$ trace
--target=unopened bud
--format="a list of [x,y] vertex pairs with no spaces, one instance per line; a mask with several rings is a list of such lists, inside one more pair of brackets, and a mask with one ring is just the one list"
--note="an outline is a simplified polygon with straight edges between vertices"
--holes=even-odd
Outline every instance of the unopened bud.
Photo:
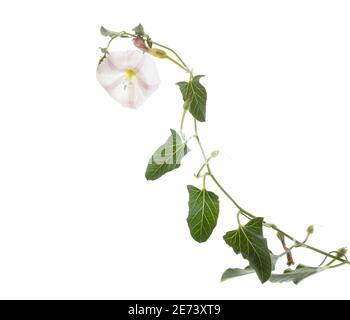
[[219,154],[219,150],[214,150],[213,152],[212,150],[211,157],[212,158],[216,158]]
[[132,39],[134,45],[145,53],[149,53],[149,54],[158,58],[166,58],[168,57],[166,52],[163,50],[156,48],[149,48],[146,44],[145,40],[140,36],[138,36]]
[[149,50],[149,49],[146,45],[145,40],[140,36],[136,36],[138,37],[133,38],[133,40],[132,40],[134,45],[138,48],[144,52],[148,52]]
[[310,225],[307,229],[306,232],[309,234],[313,234],[314,232],[314,225]]
[[168,57],[166,52],[163,50],[156,48],[149,48],[147,52],[152,55],[158,58],[162,58],[160,59],[166,58]]
[[345,256],[347,254],[348,250],[348,248],[346,247],[342,247],[344,248],[340,248],[337,252],[339,256]]

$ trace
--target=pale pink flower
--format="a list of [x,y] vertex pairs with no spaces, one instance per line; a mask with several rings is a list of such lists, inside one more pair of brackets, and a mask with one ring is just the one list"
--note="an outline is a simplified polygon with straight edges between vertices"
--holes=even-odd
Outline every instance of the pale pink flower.
[[97,68],[97,78],[100,83],[111,96],[123,106],[131,108],[138,108],[159,86],[160,82],[159,75],[152,57],[142,54],[139,50],[134,51],[112,52],[103,61]]

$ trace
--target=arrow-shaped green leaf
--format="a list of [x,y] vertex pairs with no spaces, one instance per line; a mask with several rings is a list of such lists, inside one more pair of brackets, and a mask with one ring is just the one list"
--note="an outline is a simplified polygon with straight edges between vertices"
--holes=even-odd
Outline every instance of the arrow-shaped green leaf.
[[187,187],[189,194],[189,212],[187,220],[190,231],[193,238],[195,240],[198,242],[205,242],[209,238],[213,231],[217,223],[219,212],[219,201],[218,197],[215,193],[205,190],[206,189],[201,190],[193,186],[189,185]]
[[179,86],[184,101],[190,99],[189,110],[196,120],[204,122],[206,117],[206,109],[207,93],[205,87],[200,83],[200,79],[204,75],[198,75],[188,82],[180,82],[176,84]]
[[241,226],[236,230],[227,232],[224,239],[228,245],[232,247],[236,254],[242,254],[243,257],[249,261],[251,267],[254,269],[262,283],[266,282],[271,277],[272,267],[271,258],[266,239],[263,236],[262,225],[263,227],[263,218],[254,218],[248,222],[245,226]]
[[145,175],[147,180],[155,180],[162,176],[166,173],[171,171],[179,167],[182,159],[187,153],[188,151],[187,145],[183,142],[181,138],[176,131],[171,129],[171,135],[163,145],[158,148],[152,156],[148,164]]

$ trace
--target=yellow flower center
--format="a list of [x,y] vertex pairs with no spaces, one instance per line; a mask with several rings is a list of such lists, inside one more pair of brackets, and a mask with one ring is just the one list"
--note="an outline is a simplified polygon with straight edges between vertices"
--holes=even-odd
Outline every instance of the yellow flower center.
[[128,78],[132,79],[136,78],[136,74],[134,70],[130,69],[127,69],[125,72],[125,76]]

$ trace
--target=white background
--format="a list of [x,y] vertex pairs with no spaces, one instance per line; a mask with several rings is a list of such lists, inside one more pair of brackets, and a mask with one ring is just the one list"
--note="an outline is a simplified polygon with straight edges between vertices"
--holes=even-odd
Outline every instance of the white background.
[[[220,148],[221,154],[211,165],[224,185],[245,208],[302,239],[308,224],[316,224],[316,233],[309,242],[328,250],[350,245],[349,225],[350,207],[349,96],[350,74],[350,5],[348,1],[112,1],[14,1],[0,4],[0,271],[0,298],[65,299],[187,298],[196,299],[282,299],[349,298],[350,268],[344,267],[314,276],[297,286],[290,284],[260,284],[255,275],[220,283],[221,274],[227,267],[242,267],[246,265],[221,239],[225,232],[236,227],[235,210],[211,182],[207,187],[221,197],[221,213],[217,227],[208,243],[197,244],[190,237],[186,222],[187,210],[187,184],[201,185],[192,175],[202,163],[198,148],[193,144],[180,169],[154,182],[147,182],[143,175],[150,155],[169,136],[169,128],[177,129],[181,112],[181,97],[174,83],[187,78],[182,71],[166,61],[157,61],[162,80],[161,88],[137,111],[125,109],[110,98],[95,80],[95,70],[99,55],[98,47],[106,44],[107,39],[99,35],[100,24],[115,30],[130,29],[141,21],[154,39],[177,49],[195,72],[208,75],[203,81],[208,91],[208,123],[199,127],[208,151]],[[322,257],[301,250],[294,255],[298,263],[317,264]],[[114,42],[113,50],[132,48],[127,39]],[[281,248],[272,233],[266,233],[271,247],[280,252]],[[190,135],[192,128],[189,121],[185,128]]]

